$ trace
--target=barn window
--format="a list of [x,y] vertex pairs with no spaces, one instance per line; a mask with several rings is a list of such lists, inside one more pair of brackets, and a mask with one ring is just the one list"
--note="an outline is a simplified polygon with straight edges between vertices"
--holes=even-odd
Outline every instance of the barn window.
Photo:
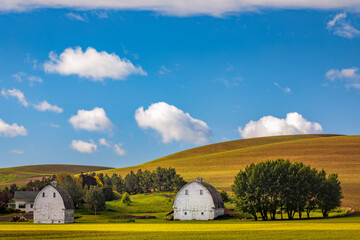
[[42,196],[45,197],[45,192],[44,193],[43,191]]
[[201,212],[201,215],[204,215],[204,212]]
[[200,190],[200,195],[203,195],[203,190]]
[[185,191],[185,195],[189,195],[187,188]]
[[56,193],[54,191],[53,195],[54,199],[56,197]]
[[186,215],[187,215],[187,212],[183,213]]

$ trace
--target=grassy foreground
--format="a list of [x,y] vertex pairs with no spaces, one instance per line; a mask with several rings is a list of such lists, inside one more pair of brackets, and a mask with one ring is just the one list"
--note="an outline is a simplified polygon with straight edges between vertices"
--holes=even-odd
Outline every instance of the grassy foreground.
[[37,225],[30,223],[6,223],[0,224],[0,238],[5,239],[110,239],[211,239],[280,239],[316,239],[320,240],[325,239],[358,239],[360,232],[360,215],[341,218],[311,220],[291,221],[256,222],[251,220],[244,221],[237,219],[213,221],[193,221],[153,223],[145,223],[95,224],[80,223],[76,224],[58,225]]

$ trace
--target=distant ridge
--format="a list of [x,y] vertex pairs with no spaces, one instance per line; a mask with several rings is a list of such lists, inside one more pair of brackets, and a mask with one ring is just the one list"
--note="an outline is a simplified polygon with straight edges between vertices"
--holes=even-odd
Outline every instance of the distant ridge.
[[34,165],[22,166],[6,168],[0,168],[0,185],[6,185],[14,183],[18,184],[27,182],[31,180],[41,179],[43,176],[47,176],[55,174],[62,172],[67,172],[71,174],[78,174],[82,172],[88,172],[99,171],[109,169],[111,169],[108,167],[97,166],[79,165],[55,164],[46,164],[42,165]]
[[203,177],[205,180],[219,189],[224,189],[230,191],[235,176],[239,171],[251,163],[255,163],[263,161],[281,158],[288,159],[293,162],[302,162],[319,170],[324,169],[328,174],[337,172],[341,181],[344,194],[343,205],[360,209],[360,136],[352,136],[321,134],[312,134],[310,135],[298,135],[280,136],[244,139],[213,144],[199,147],[172,154],[137,166],[104,170],[98,171],[110,175],[114,173],[125,175],[131,170],[136,171],[140,168],[143,170],[152,170],[159,166],[164,167],[172,167],[188,181],[192,180],[199,176]]

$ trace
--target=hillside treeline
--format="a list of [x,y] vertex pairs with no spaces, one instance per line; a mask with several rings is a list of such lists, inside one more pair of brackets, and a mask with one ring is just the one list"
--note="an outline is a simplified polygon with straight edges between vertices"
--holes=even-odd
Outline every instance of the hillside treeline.
[[232,188],[236,198],[236,203],[238,210],[252,214],[256,221],[259,214],[264,221],[270,219],[275,220],[277,212],[281,214],[282,219],[284,211],[287,215],[289,219],[293,219],[295,214],[298,213],[301,219],[303,211],[307,213],[307,217],[310,218],[310,212],[316,209],[320,209],[324,217],[328,217],[329,211],[336,208],[341,205],[342,192],[339,180],[337,174],[332,174],[327,176],[324,170],[319,171],[301,163],[294,163],[280,159],[275,161],[267,161],[249,165],[245,169],[240,171],[235,178]]

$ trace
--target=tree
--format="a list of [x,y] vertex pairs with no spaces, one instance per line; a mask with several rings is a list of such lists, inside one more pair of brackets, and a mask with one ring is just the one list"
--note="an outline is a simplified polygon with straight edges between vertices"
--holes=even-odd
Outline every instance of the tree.
[[337,174],[331,174],[327,178],[323,177],[323,181],[321,183],[318,196],[318,203],[319,207],[322,211],[323,217],[328,217],[329,212],[334,209],[341,206],[341,200],[343,197],[339,179]]
[[63,180],[65,179],[65,177],[70,175],[70,173],[65,171],[64,171],[62,172],[61,172],[57,174],[56,175],[56,180],[59,185],[61,185]]
[[91,186],[86,192],[84,198],[85,206],[86,208],[94,210],[94,215],[96,215],[98,210],[104,210],[105,208],[105,198],[102,192],[98,187],[94,186]]
[[83,189],[82,189],[80,184],[75,181],[77,180],[73,179],[70,175],[68,175],[64,177],[62,181],[61,186],[62,187],[69,193],[73,201],[75,206],[78,206],[83,200]]
[[114,198],[114,194],[111,186],[104,185],[101,189],[105,199],[105,201],[112,201]]
[[113,190],[118,191],[116,192],[123,193],[124,191],[124,181],[121,176],[122,175],[117,175],[115,172],[111,177],[111,181],[113,188]]
[[229,202],[230,201],[228,193],[226,191],[222,190],[220,193],[220,194],[222,198],[223,202]]
[[322,211],[324,217],[328,216],[329,211],[340,206],[342,196],[340,183],[337,178],[337,174],[331,174],[327,179],[324,171],[319,172],[315,169],[312,169],[302,163],[291,163],[287,160],[277,159],[279,160],[262,162],[256,164],[252,164],[246,167],[245,170],[241,170],[235,178],[232,188],[235,195],[237,208],[242,211],[251,213],[257,221],[257,214],[260,214],[263,220],[268,220],[268,213],[273,221],[276,219],[276,214],[280,209],[281,217],[285,209],[289,219],[293,219],[295,214],[298,213],[301,219],[302,213],[306,210],[308,218],[310,217],[310,211],[314,209],[318,206]]
[[14,194],[16,190],[17,192],[18,188],[16,184],[12,184],[10,187],[10,191],[9,189],[10,193]]
[[122,197],[121,202],[126,204],[129,205],[131,203],[130,196],[127,192],[125,192]]

